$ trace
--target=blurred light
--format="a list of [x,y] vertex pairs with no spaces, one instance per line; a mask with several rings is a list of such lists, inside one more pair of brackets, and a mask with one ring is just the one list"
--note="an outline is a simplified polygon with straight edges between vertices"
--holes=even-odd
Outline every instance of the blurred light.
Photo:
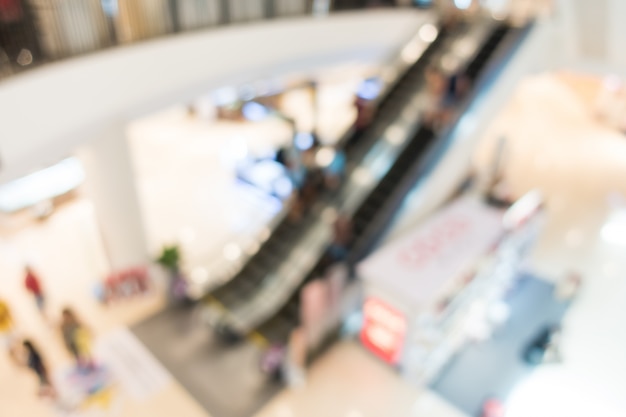
[[463,10],[467,9],[471,6],[472,0],[454,0],[454,3],[457,8]]
[[402,49],[401,53],[401,57],[406,63],[411,64],[415,62],[419,58],[423,51],[423,46],[415,42],[411,42]]
[[463,38],[456,42],[453,48],[453,52],[462,57],[466,58],[470,56],[477,50],[478,46],[476,43],[475,39],[471,38]]
[[360,411],[356,410],[351,410],[347,413],[346,417],[363,417],[363,415]]
[[444,71],[448,73],[454,73],[459,69],[460,65],[460,58],[455,55],[450,53],[444,55],[441,59],[441,66]]
[[543,365],[534,372],[513,390],[506,402],[506,417],[552,417],[556,416],[579,417],[599,416],[606,417],[624,417],[623,410],[618,409],[618,405],[613,402],[611,397],[577,373],[572,372],[561,366],[555,365]]
[[419,37],[425,42],[430,43],[434,41],[437,37],[439,32],[435,26],[431,24],[424,24],[420,29],[418,33]]
[[295,136],[294,141],[296,148],[302,151],[308,150],[313,146],[314,142],[314,138],[312,134],[308,132],[298,132]]
[[233,87],[223,87],[216,90],[212,93],[212,98],[216,106],[223,106],[232,104],[238,101],[238,95],[236,89]]
[[368,78],[361,83],[357,91],[357,96],[366,100],[372,100],[378,97],[382,90],[382,84],[379,78]]
[[8,183],[4,185],[0,186],[0,211],[13,212],[33,205],[41,201],[47,200],[64,194],[76,188],[84,181],[85,175],[83,168],[79,160],[72,157],[64,160],[52,166]]
[[543,198],[539,190],[532,190],[518,200],[508,209],[503,217],[503,224],[508,229],[512,229],[522,224],[540,208],[543,201]]
[[353,172],[352,177],[357,184],[362,185],[366,185],[371,184],[374,179],[373,177],[368,170],[362,167],[357,167]]
[[238,135],[232,143],[232,149],[231,147],[233,157],[237,161],[245,160],[248,155],[248,148],[244,138]]
[[405,129],[401,127],[396,124],[389,127],[385,133],[385,139],[393,145],[400,145],[405,142],[407,137],[405,133]]
[[334,149],[330,147],[321,147],[317,152],[315,158],[316,163],[319,167],[324,168],[328,167],[333,161],[335,157],[336,153]]
[[27,49],[22,49],[19,54],[17,58],[17,63],[22,66],[26,66],[31,64],[33,61],[33,57],[31,51]]
[[209,277],[209,272],[206,268],[200,267],[194,269],[191,273],[191,279],[195,284],[199,284],[200,285],[206,283]]
[[283,176],[275,180],[273,185],[274,193],[282,199],[285,199],[291,195],[293,191],[293,184],[291,180],[287,177]]
[[242,107],[242,113],[244,117],[248,120],[256,122],[263,120],[268,117],[270,113],[269,109],[265,106],[257,102],[253,101],[247,101]]
[[509,318],[511,313],[510,308],[505,302],[497,302],[489,307],[487,314],[490,321],[498,325],[505,323]]
[[601,235],[604,240],[609,243],[619,245],[626,245],[626,210],[620,210],[613,213],[609,218],[609,219],[601,229]]
[[237,244],[233,243],[229,243],[224,247],[223,254],[225,258],[231,261],[234,261],[240,258],[242,252],[240,247]]

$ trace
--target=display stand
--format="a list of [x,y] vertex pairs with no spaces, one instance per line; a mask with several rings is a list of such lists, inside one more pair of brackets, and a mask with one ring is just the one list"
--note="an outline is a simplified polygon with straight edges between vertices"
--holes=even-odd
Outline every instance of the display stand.
[[361,334],[361,339],[367,347],[387,362],[398,367],[406,378],[419,385],[425,385],[434,379],[452,356],[468,343],[489,338],[495,329],[506,321],[508,309],[503,301],[515,283],[526,254],[536,237],[541,225],[541,202],[537,195],[526,196],[505,212],[486,205],[478,198],[464,197],[454,202],[415,232],[372,255],[357,268],[360,277],[365,283],[366,299],[364,307],[365,322]]

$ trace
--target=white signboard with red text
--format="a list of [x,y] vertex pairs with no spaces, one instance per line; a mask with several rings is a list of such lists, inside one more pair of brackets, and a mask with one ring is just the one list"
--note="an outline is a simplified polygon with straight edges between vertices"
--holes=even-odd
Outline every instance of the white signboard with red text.
[[[400,352],[396,350],[397,341],[404,339],[401,322],[410,322],[415,319],[418,313],[435,305],[449,286],[477,262],[496,245],[503,232],[502,220],[503,212],[487,206],[476,198],[469,197],[457,200],[438,213],[429,221],[406,236],[378,250],[358,265],[357,273],[365,283],[367,299],[364,309],[364,326],[361,336],[363,343],[388,362],[395,362]],[[374,320],[369,313],[372,309],[376,311]]]
[[433,301],[445,287],[448,282],[456,278],[470,265],[474,263],[494,246],[503,232],[502,219],[502,211],[487,206],[478,199],[468,197],[456,201],[439,212],[429,221],[406,236],[378,250],[358,265],[358,275],[369,286],[379,287],[385,294],[400,298],[412,307],[420,307]]

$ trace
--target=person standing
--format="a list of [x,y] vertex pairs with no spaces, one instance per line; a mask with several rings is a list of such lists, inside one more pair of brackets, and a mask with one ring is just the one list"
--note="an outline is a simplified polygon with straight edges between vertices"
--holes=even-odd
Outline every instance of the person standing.
[[50,379],[48,371],[41,354],[30,340],[27,339],[23,341],[22,345],[25,351],[25,365],[35,373],[39,380],[39,395],[53,398],[57,395]]
[[61,332],[65,346],[74,358],[79,369],[90,369],[95,368],[91,354],[91,336],[89,332],[85,327],[78,319],[74,312],[69,308],[64,308],[62,312]]
[[30,266],[25,266],[25,275],[24,284],[27,291],[31,293],[35,300],[38,309],[43,315],[45,312],[45,298],[43,290],[39,279]]
[[4,300],[0,299],[0,340],[9,350],[12,348],[13,328],[13,318],[8,304]]
[[330,247],[330,254],[334,261],[342,261],[346,259],[349,247],[352,241],[353,233],[353,228],[352,221],[349,216],[343,213],[340,213],[335,221],[333,225],[333,240]]

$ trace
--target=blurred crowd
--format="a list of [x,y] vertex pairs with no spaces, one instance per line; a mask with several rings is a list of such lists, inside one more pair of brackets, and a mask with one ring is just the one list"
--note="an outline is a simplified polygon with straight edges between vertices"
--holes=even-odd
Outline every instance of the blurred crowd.
[[[77,370],[82,373],[92,372],[95,368],[95,364],[92,354],[92,347],[93,333],[81,320],[71,307],[62,308],[60,319],[56,322],[52,319],[47,302],[47,298],[40,278],[30,266],[25,266],[24,271],[24,289],[33,299],[34,304],[43,319],[50,325],[57,328],[60,341],[73,360]],[[0,299],[0,341],[13,363],[18,366],[33,373],[38,380],[39,385],[38,396],[56,399],[57,391],[51,375],[51,369],[47,360],[45,349],[37,345],[31,337],[22,332],[15,320],[11,307],[7,301]]]

